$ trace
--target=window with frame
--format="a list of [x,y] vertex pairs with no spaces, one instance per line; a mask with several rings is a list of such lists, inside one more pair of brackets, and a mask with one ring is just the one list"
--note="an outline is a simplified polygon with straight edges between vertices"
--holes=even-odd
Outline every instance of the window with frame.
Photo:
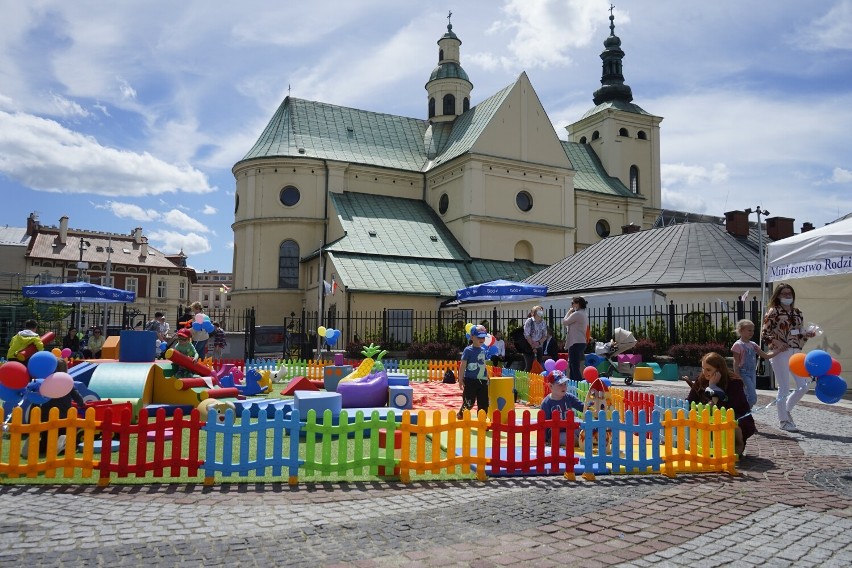
[[455,115],[455,98],[453,94],[448,94],[443,97],[443,115]]
[[413,324],[413,310],[409,309],[387,309],[388,335],[389,339],[393,343],[410,344],[412,340]]
[[640,194],[639,174],[639,170],[636,165],[632,165],[630,169],[630,189],[633,194]]
[[125,290],[128,291],[133,292],[138,294],[138,278],[129,276],[125,280]]
[[182,280],[179,284],[179,299],[182,300],[186,298],[186,282]]
[[110,276],[109,277],[105,276],[101,276],[101,284],[104,286],[110,287],[114,287],[114,277]]
[[157,283],[157,299],[163,299],[167,297],[167,282],[164,280],[159,280]]
[[433,97],[429,99],[428,110],[428,116],[429,118],[433,118],[435,116],[436,108],[435,98]]
[[279,271],[278,288],[295,289],[299,287],[299,246],[294,240],[286,240],[280,245],[279,254]]

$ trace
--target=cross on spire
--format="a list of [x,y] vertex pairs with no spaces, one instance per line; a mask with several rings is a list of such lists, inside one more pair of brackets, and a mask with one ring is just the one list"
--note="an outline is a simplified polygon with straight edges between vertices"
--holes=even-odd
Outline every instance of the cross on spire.
[[447,18],[448,20],[448,27],[451,27],[451,20],[452,12],[450,11],[449,10]]

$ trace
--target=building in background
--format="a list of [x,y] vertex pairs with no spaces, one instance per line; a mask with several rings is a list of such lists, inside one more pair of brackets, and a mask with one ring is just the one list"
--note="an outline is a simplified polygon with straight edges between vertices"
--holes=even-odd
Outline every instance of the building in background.
[[216,311],[229,310],[230,306],[229,296],[233,282],[233,274],[215,271],[201,272],[196,274],[197,278],[197,282],[193,289],[190,302],[200,301],[207,311]]

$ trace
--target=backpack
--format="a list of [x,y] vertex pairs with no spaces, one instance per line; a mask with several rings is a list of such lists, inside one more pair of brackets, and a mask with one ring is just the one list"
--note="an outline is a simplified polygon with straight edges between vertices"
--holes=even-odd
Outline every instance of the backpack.
[[453,371],[448,369],[445,374],[443,379],[443,383],[448,384],[454,384],[458,381],[457,380]]

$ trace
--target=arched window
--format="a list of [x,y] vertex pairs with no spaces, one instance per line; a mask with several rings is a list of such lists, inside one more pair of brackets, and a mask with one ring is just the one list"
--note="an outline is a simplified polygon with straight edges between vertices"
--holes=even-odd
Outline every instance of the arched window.
[[600,136],[598,131],[594,131],[592,135],[592,139],[593,141],[599,139]]
[[647,138],[647,136],[645,132],[640,130],[637,134],[637,138],[642,140],[646,140]]
[[439,62],[444,60],[444,54],[443,49],[440,49],[439,52]]
[[582,144],[586,144],[587,142],[587,140],[585,136],[584,136],[580,138],[579,143]]
[[633,194],[640,194],[639,170],[636,165],[632,165],[630,169],[630,189]]
[[452,94],[448,94],[443,97],[443,115],[455,115],[455,98]]
[[428,112],[428,117],[431,118],[435,116],[435,111],[436,105],[434,97],[433,97],[429,99]]
[[624,137],[629,137],[629,134],[627,129],[625,128],[620,128],[619,132],[619,136]]
[[279,251],[279,272],[278,287],[281,288],[295,289],[299,287],[299,245],[294,241],[290,240],[286,240],[281,243]]
[[470,108],[470,101],[468,97],[463,98],[463,112],[467,112]]

